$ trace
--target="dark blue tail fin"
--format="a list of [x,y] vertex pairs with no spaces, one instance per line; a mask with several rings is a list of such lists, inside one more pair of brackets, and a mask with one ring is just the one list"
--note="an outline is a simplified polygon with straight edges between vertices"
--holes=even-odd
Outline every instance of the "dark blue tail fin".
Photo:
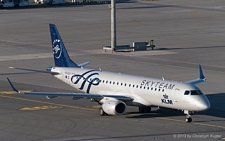
[[49,24],[51,37],[53,52],[54,59],[55,65],[55,66],[60,67],[79,67],[78,65],[71,60],[64,45],[62,40],[55,25],[53,24]]

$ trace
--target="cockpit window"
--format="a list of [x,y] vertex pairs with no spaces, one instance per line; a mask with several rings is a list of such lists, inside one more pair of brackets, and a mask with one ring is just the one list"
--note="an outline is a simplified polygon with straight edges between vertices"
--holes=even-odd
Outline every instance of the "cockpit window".
[[203,93],[199,90],[186,90],[184,93],[184,95],[202,95]]
[[190,91],[186,91],[185,90],[184,95],[189,95]]
[[191,90],[191,95],[202,95],[203,93],[199,90]]

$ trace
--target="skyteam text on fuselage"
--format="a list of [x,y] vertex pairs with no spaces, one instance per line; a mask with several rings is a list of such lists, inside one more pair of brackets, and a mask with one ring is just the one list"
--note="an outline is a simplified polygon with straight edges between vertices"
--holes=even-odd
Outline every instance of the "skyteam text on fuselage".
[[[192,120],[190,113],[193,112],[206,110],[210,108],[210,103],[205,95],[195,84],[201,83],[206,81],[201,67],[199,64],[199,77],[200,78],[184,82],[180,82],[155,78],[125,74],[92,69],[83,68],[90,62],[85,62],[81,64],[77,64],[71,60],[55,25],[53,24],[49,24],[50,30],[53,54],[55,65],[54,67],[49,67],[45,70],[39,70],[28,68],[23,68],[9,67],[22,70],[33,71],[51,74],[58,79],[79,90],[84,93],[66,93],[44,92],[23,92],[23,94],[34,95],[44,95],[48,99],[54,98],[60,96],[68,96],[73,99],[88,98],[100,104],[99,115],[117,115],[125,113],[127,105],[139,107],[139,111],[142,113],[151,112],[151,106],[156,106],[182,110],[187,115],[186,122],[191,122]],[[13,85],[9,79],[8,80],[14,91],[20,93]]]

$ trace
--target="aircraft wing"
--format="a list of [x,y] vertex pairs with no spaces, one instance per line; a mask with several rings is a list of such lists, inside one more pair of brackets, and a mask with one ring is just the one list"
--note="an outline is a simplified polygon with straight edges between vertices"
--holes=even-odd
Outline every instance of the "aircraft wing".
[[204,75],[200,64],[199,67],[199,78],[192,80],[184,82],[186,84],[193,84],[193,85],[201,83],[206,81],[206,79]]
[[52,97],[63,96],[71,97],[80,98],[86,98],[101,99],[105,97],[111,97],[115,98],[119,100],[126,101],[130,101],[134,99],[128,96],[116,95],[103,95],[95,94],[79,93],[67,93],[51,92],[21,92],[15,88],[11,81],[10,81],[8,77],[7,79],[10,84],[12,88],[16,93],[20,93],[28,95],[37,95],[48,96]]

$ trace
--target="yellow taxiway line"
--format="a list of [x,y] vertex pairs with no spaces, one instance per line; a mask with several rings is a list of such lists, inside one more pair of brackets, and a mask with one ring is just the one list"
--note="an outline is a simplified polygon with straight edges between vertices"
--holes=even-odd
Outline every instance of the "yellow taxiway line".
[[40,110],[44,110],[51,109],[64,108],[60,106],[36,106],[34,107],[25,107],[18,110],[27,111]]

